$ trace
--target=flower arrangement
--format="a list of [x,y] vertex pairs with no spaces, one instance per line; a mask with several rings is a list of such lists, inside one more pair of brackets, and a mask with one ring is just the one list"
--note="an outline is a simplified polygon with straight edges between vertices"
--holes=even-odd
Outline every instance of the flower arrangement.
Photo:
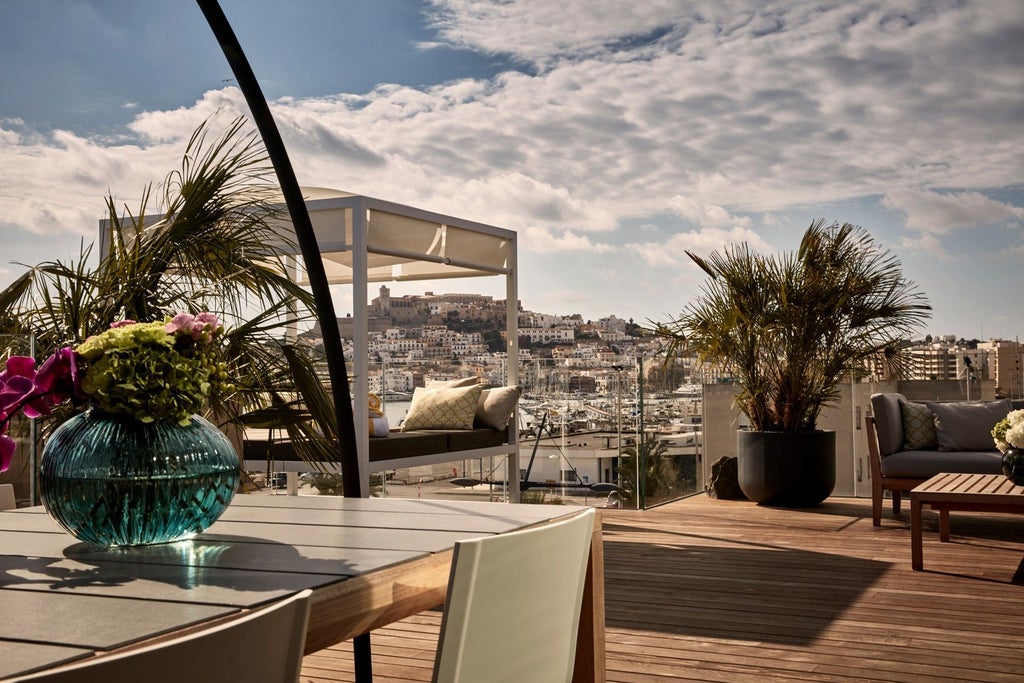
[[1024,448],[1024,410],[1014,410],[996,424],[991,433],[995,441],[996,446],[1001,453],[1005,453],[1012,448]]
[[225,331],[215,314],[207,312],[196,315],[181,312],[168,321],[147,323],[128,320],[115,323],[106,331],[90,338],[78,346],[59,348],[37,368],[35,358],[12,355],[0,375],[0,471],[6,470],[17,445],[6,433],[10,419],[19,412],[31,418],[49,415],[54,407],[69,399],[81,403],[87,402],[104,411],[126,414],[142,422],[167,421],[187,426],[193,414],[200,411],[208,401],[215,400],[231,391],[225,364],[219,357],[217,341]]

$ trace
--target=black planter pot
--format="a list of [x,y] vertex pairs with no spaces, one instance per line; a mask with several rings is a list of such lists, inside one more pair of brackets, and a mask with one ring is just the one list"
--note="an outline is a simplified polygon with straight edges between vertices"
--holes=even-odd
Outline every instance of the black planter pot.
[[835,485],[835,431],[821,431],[797,433],[738,431],[738,475],[740,488],[749,499],[763,505],[794,507],[808,507],[819,504],[830,495]]

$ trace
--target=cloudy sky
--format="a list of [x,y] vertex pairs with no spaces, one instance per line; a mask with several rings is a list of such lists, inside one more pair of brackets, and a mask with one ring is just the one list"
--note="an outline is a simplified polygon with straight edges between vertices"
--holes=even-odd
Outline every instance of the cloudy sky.
[[[527,0],[364,0],[220,0],[271,103],[301,184],[343,189],[513,229],[519,233],[520,294],[524,307],[540,312],[664,320],[678,312],[704,279],[683,251],[705,252],[742,240],[762,251],[793,250],[805,228],[816,218],[861,224],[894,253],[936,309],[925,332],[971,338],[1024,337],[1024,7],[1020,0],[823,1]],[[9,283],[28,264],[77,255],[81,241],[93,242],[107,192],[134,207],[143,188],[177,166],[193,127],[215,112],[248,112],[198,7],[186,0],[0,0],[0,286]],[[477,291],[503,297],[503,284],[491,279],[433,284],[432,291]],[[418,293],[426,287],[402,285],[395,293]]]

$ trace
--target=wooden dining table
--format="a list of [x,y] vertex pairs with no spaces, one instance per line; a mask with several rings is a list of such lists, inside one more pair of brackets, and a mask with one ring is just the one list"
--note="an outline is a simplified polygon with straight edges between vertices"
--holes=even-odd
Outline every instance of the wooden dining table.
[[[221,518],[203,534],[179,543],[123,548],[98,548],[79,542],[55,524],[41,506],[0,512],[0,679],[188,632],[283,598],[307,588],[313,590],[306,654],[443,604],[455,541],[548,523],[579,510],[574,507],[437,500],[278,495],[238,494]],[[595,526],[579,633],[574,681],[605,681],[603,562],[600,519]]]

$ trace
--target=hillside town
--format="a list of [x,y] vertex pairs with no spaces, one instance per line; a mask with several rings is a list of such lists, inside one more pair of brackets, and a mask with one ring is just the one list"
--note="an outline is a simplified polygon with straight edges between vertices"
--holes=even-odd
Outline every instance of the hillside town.
[[[649,322],[611,316],[587,321],[579,314],[555,314],[524,310],[520,304],[518,317],[521,375],[527,393],[610,394],[621,389],[629,395],[637,392],[636,359],[646,357],[645,390],[653,395],[698,393],[701,384],[729,383],[728,373],[716,368],[700,367],[694,359],[679,359],[668,367],[658,359],[659,343],[643,330]],[[375,368],[370,378],[371,391],[400,396],[424,385],[426,373],[467,374],[466,367],[495,383],[501,383],[505,343],[505,302],[486,295],[457,293],[392,296],[388,287],[382,286],[368,308],[370,365]],[[904,353],[909,354],[905,380],[960,381],[967,387],[991,379],[997,397],[1024,397],[1020,340],[988,339],[965,339],[954,334],[928,335],[919,340],[908,340]],[[866,369],[865,380],[886,380],[884,368],[880,364]],[[352,316],[338,319],[343,339],[352,340]],[[314,329],[306,337],[316,344],[320,334]],[[346,356],[351,358],[351,346],[346,347]]]

